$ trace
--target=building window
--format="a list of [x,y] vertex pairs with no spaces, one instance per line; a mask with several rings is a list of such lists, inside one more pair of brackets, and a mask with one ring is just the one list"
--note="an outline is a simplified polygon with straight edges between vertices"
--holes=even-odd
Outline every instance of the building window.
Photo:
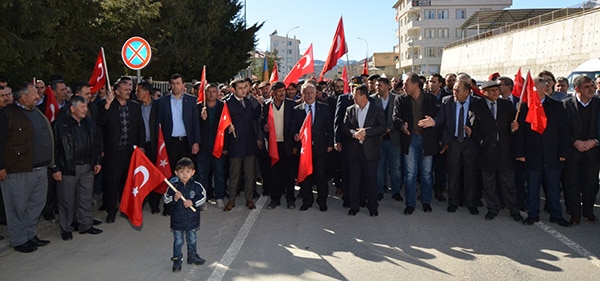
[[426,28],[424,31],[424,35],[426,39],[429,39],[436,38],[436,30],[433,28]]
[[461,39],[465,38],[463,36],[463,30],[459,28],[457,28],[456,31],[456,37],[457,39]]
[[425,19],[435,19],[435,10],[425,10]]
[[448,18],[449,11],[447,10],[437,10],[437,18],[440,19],[448,19],[449,17]]
[[279,41],[275,41],[274,44],[277,48],[279,45]]
[[456,19],[466,19],[466,10],[464,9],[456,9]]
[[437,53],[436,55],[436,48],[426,48],[426,57],[430,58],[432,57],[436,57]]
[[443,53],[443,48],[438,48],[438,57],[442,57]]
[[287,45],[290,46],[292,45],[292,41],[287,41]]
[[449,29],[447,28],[442,28],[438,29],[438,38],[443,38],[441,39],[449,38]]
[[290,49],[289,49],[286,51],[288,52],[286,53],[291,55],[292,54],[292,50]]

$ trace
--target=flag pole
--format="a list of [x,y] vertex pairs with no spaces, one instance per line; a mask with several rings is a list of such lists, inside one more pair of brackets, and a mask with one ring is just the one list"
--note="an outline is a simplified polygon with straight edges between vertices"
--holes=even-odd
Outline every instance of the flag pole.
[[[521,110],[521,106],[523,102],[523,99],[524,93],[526,89],[527,81],[529,79],[525,79],[524,84],[523,82],[523,87],[520,95],[520,99],[518,104],[517,111],[514,121],[517,121],[519,115]],[[529,74],[529,71],[528,72]]]
[[101,47],[102,58],[104,65],[104,70],[106,73],[107,89],[108,92],[112,92],[111,87],[109,76],[106,59],[105,58],[105,53],[103,47]]
[[[163,180],[173,191],[178,192],[179,192],[172,184],[171,182],[166,179],[168,178],[164,178]],[[196,212],[196,209],[192,206],[189,207],[192,211]],[[185,202],[188,200],[182,195],[181,199]]]

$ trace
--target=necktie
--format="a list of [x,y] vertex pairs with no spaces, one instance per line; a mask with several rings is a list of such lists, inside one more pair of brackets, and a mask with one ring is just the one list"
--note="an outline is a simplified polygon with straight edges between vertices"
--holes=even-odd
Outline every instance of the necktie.
[[495,120],[496,118],[496,111],[495,102],[492,102],[490,108],[492,114],[494,118]]
[[243,108],[245,108],[245,103],[243,99],[241,99],[240,102]]
[[459,142],[463,142],[464,140],[464,125],[465,127],[464,118],[464,103],[466,102],[460,102],[461,105],[458,118],[458,133],[457,137]]
[[309,114],[311,114],[311,118],[312,122],[310,123],[314,123],[314,115],[312,109],[312,105],[309,104],[308,109]]

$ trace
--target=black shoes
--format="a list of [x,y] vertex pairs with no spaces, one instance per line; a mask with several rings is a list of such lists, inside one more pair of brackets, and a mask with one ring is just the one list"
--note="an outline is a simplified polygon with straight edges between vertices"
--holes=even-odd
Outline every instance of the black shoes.
[[187,264],[201,265],[205,263],[205,259],[201,258],[198,254],[194,252],[195,253],[188,252],[188,255]]
[[300,211],[305,211],[312,207],[312,205],[308,204],[302,204],[300,208]]
[[178,257],[172,257],[171,259],[173,262],[172,271],[175,272],[181,271],[182,265],[182,256]]
[[350,209],[348,212],[348,213],[350,216],[354,216],[358,213],[358,209]]
[[395,199],[397,201],[402,202],[404,200],[402,196],[398,193],[394,194],[393,193],[392,198]]
[[98,220],[94,219],[93,220],[92,226],[93,224],[94,226],[102,224],[102,222]]
[[102,233],[103,231],[92,226],[88,229],[84,231],[79,231],[80,234],[90,234],[94,235]]
[[468,209],[471,215],[478,215],[479,213],[478,209],[476,208],[478,207],[468,207]]
[[106,218],[106,223],[114,223],[115,221],[116,214],[108,214]]
[[485,219],[488,220],[493,220],[497,215],[497,214],[492,212],[488,212],[485,216]]
[[29,253],[37,250],[38,247],[30,240],[28,240],[28,241],[20,245],[14,247],[15,250],[24,253]]
[[296,207],[295,202],[293,201],[288,201],[287,204],[287,208],[291,210],[291,209],[295,209]]
[[561,217],[555,218],[551,217],[549,221],[552,223],[555,223],[559,225],[564,227],[568,227],[571,226],[571,223],[563,218]]
[[407,215],[412,215],[415,209],[414,207],[410,206],[406,206],[406,208],[404,210],[404,214]]
[[48,240],[41,240],[36,236],[33,237],[33,238],[28,241],[32,243],[36,246],[39,247],[44,246],[49,244],[51,242]]
[[434,197],[434,198],[440,202],[445,202],[446,200],[446,199],[443,194],[443,192],[436,191]]
[[272,201],[271,201],[267,207],[268,211],[269,210],[275,209],[278,206],[280,206],[280,202]]
[[512,214],[510,215],[513,220],[519,222],[523,220],[523,218],[520,214],[516,213],[514,214]]
[[322,212],[326,212],[328,209],[327,205],[325,204],[319,204],[319,210]]
[[66,241],[71,240],[73,239],[72,232],[62,232],[61,234],[62,240]]
[[379,201],[381,201],[382,200],[384,196],[383,193],[379,193],[377,199]]
[[426,212],[432,212],[432,209],[430,204],[423,204],[423,211]]
[[535,223],[540,221],[539,218],[537,218],[527,217],[524,221],[523,219],[523,224],[528,225],[533,225]]
[[379,216],[378,215],[378,210],[370,210],[369,213],[370,216],[373,217]]
[[447,210],[449,213],[453,213],[456,212],[456,211],[458,207],[457,205],[449,205],[447,209]]

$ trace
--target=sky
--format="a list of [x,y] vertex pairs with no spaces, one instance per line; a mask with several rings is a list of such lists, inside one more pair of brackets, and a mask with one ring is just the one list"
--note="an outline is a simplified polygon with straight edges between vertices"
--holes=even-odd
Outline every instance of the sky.
[[[368,1],[348,0],[277,0],[239,0],[246,3],[247,25],[264,22],[263,26],[257,35],[258,40],[257,49],[269,51],[269,34],[276,30],[280,36],[285,36],[289,31],[289,37],[295,37],[300,40],[300,54],[304,52],[312,42],[315,60],[325,60],[331,44],[340,15],[343,19],[349,60],[360,60],[365,58],[368,49],[369,54],[376,52],[393,52],[393,46],[399,43],[395,33],[398,26],[395,20],[395,11],[392,7],[398,1],[394,0],[372,0]],[[513,5],[508,9],[547,8],[559,8],[570,7],[582,3],[582,0],[513,0]]]

